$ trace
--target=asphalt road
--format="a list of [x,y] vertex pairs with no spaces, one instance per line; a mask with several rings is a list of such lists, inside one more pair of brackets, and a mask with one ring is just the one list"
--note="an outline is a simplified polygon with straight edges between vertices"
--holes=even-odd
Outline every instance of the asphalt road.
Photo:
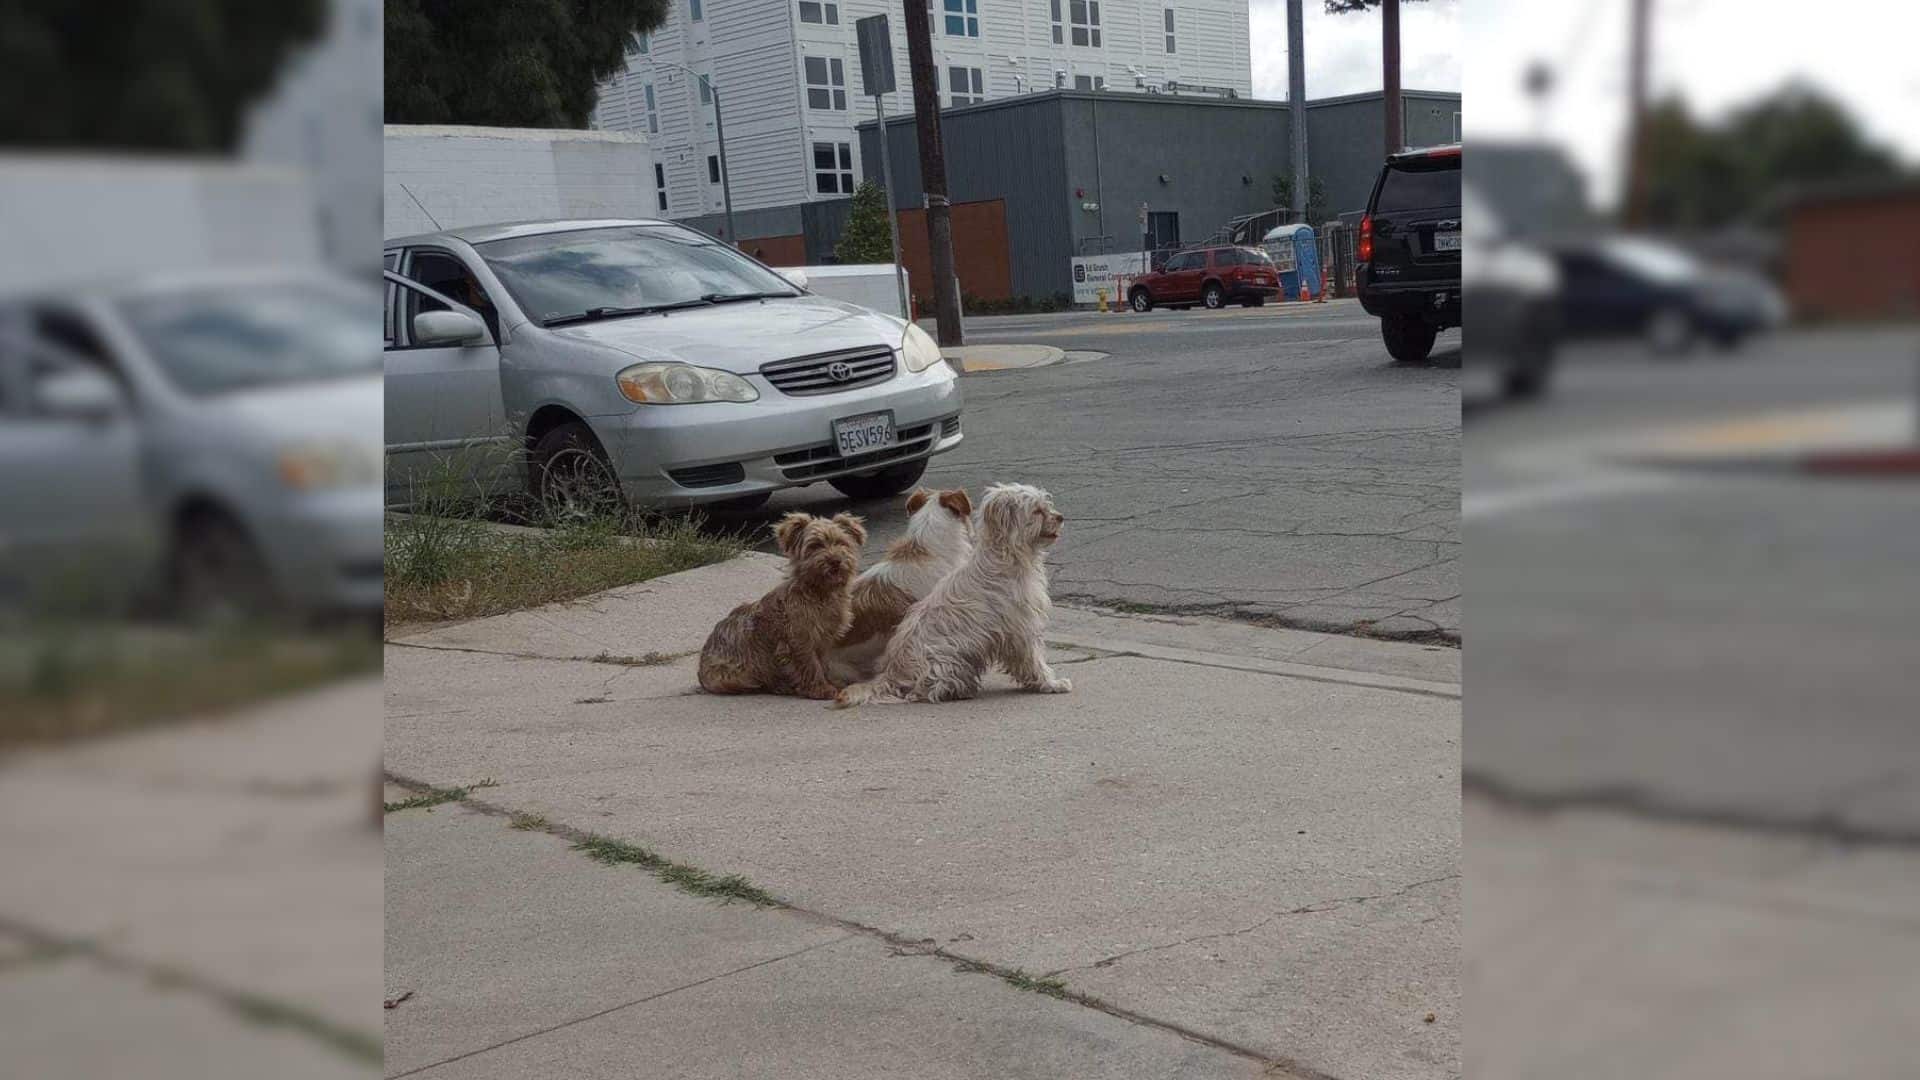
[[1466,575],[1472,590],[1473,638],[1464,660],[1471,699],[1463,754],[1468,784],[1483,792],[1539,806],[1594,805],[1660,817],[1832,839],[1920,846],[1920,740],[1913,667],[1920,648],[1914,613],[1920,609],[1920,484],[1913,479],[1822,479],[1781,469],[1624,466],[1651,430],[1685,425],[1764,438],[1781,412],[1913,398],[1920,359],[1920,332],[1794,333],[1731,355],[1703,354],[1681,364],[1624,349],[1583,349],[1570,355],[1555,389],[1539,403],[1503,407],[1469,392],[1464,440]]
[[[1050,489],[1069,522],[1051,560],[1056,599],[1084,605],[1223,615],[1276,625],[1416,639],[1457,639],[1459,628],[1459,334],[1443,335],[1429,364],[1397,365],[1385,354],[1375,322],[1349,300],[1325,304],[1145,314],[1067,314],[970,319],[968,343],[1035,343],[1069,350],[1069,362],[1042,368],[967,375],[964,444],[929,467],[925,484],[979,491],[994,481],[1024,481]],[[881,544],[898,534],[905,516],[899,502],[853,504],[824,485],[784,492],[740,523],[756,525],[792,508],[826,513],[849,507],[866,516]]]

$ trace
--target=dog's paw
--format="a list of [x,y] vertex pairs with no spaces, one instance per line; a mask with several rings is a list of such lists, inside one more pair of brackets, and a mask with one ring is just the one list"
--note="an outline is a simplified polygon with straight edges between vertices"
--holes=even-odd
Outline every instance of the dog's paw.
[[801,691],[802,696],[815,700],[829,701],[838,699],[841,693],[840,689],[829,684],[821,686],[805,689]]
[[1059,694],[1071,692],[1072,688],[1071,680],[1065,677],[1057,677],[1037,687],[1041,692]]

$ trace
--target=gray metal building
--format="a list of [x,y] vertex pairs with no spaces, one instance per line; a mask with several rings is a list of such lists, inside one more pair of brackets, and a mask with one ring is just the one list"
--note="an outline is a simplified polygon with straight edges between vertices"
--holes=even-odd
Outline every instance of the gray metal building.
[[[1011,295],[1038,298],[1070,292],[1073,256],[1143,250],[1140,206],[1147,205],[1152,246],[1207,239],[1234,217],[1274,209],[1273,178],[1290,173],[1290,117],[1285,102],[1107,91],[1052,90],[941,111],[950,200],[956,204],[1002,201]],[[1329,217],[1364,207],[1382,160],[1386,125],[1378,92],[1308,102],[1309,170],[1325,187]],[[742,246],[753,251],[755,237],[804,237],[807,262],[821,262],[830,254],[845,213],[843,201],[738,213]],[[1461,96],[1457,93],[1403,90],[1405,140],[1412,147],[1457,141]],[[894,205],[908,211],[924,205],[915,122],[911,115],[888,118],[887,133],[896,187]],[[880,182],[878,127],[871,119],[858,127],[866,178]],[[720,223],[716,215],[686,219],[709,230]]]

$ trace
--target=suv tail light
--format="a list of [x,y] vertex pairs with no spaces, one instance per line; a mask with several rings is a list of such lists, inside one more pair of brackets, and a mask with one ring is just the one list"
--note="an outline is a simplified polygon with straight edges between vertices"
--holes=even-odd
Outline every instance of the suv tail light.
[[1358,241],[1358,259],[1362,262],[1367,262],[1371,260],[1373,241],[1373,224],[1371,215],[1364,216],[1360,225],[1360,233]]

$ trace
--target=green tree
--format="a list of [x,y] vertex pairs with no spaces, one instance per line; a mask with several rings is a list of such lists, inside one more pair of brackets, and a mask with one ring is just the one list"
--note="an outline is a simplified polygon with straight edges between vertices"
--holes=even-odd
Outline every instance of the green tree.
[[385,116],[393,123],[455,123],[497,126],[585,128],[596,102],[599,83],[624,67],[624,53],[634,34],[658,28],[669,14],[668,0],[490,0],[484,4],[458,0],[387,0],[385,7]]
[[274,87],[289,56],[318,37],[326,22],[327,0],[260,3],[253,0],[119,0],[103,3],[76,3],[71,0],[16,0],[0,4],[0,123],[0,142],[17,146],[78,146],[203,152],[231,151],[242,135],[248,108]]
[[[1309,175],[1306,212],[1306,223],[1318,227],[1328,219],[1327,198],[1323,182],[1318,176]],[[1274,176],[1272,187],[1275,207],[1290,208],[1293,204],[1293,179],[1290,173]]]
[[1666,98],[1649,105],[1645,131],[1648,224],[1658,227],[1709,228],[1764,216],[1777,191],[1799,184],[1887,178],[1901,174],[1901,164],[1893,153],[1873,143],[1840,105],[1808,86],[1790,84],[1712,123],[1702,122],[1678,99]]
[[892,241],[889,215],[884,191],[874,181],[866,180],[859,185],[852,197],[847,220],[835,249],[836,259],[843,264],[892,263]]

